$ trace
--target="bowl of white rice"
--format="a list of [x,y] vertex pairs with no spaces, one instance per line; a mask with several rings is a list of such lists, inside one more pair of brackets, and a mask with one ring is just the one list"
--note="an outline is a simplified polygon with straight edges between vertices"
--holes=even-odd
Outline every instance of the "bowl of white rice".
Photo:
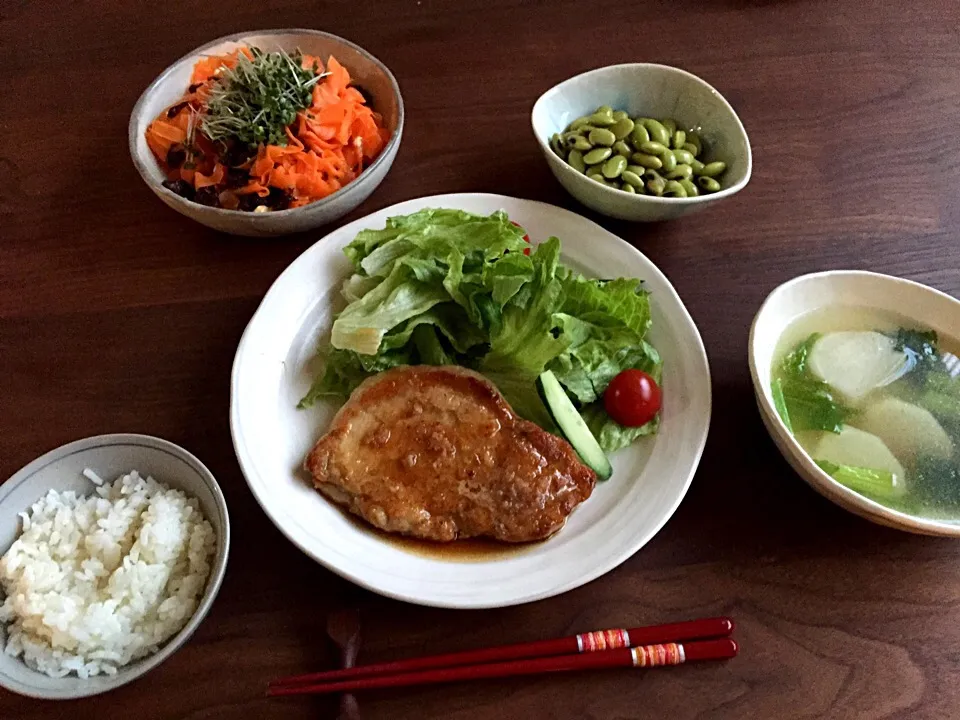
[[168,441],[144,435],[117,434],[93,437],[70,443],[39,457],[0,485],[0,686],[19,694],[46,699],[70,699],[103,693],[134,680],[163,662],[188,640],[211,608],[225,572],[230,540],[229,520],[223,495],[213,475],[195,456]]

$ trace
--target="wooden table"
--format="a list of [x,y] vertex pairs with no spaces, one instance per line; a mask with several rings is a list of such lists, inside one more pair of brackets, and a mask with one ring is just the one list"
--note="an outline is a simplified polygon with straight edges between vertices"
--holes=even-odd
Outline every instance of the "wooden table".
[[[780,457],[761,425],[753,402],[746,361],[748,325],[766,293],[790,276],[830,268],[865,268],[908,277],[959,294],[960,173],[960,5],[953,1],[731,0],[630,3],[421,0],[307,3],[243,0],[52,3],[6,0],[0,12],[0,417],[0,478],[63,442],[99,433],[130,431],[160,435],[193,450],[218,476],[233,515],[234,540],[228,573],[213,611],[187,646],[146,678],[100,698],[61,704],[42,703],[0,692],[0,718],[333,718],[332,700],[269,701],[262,696],[267,679],[334,663],[323,629],[330,610],[359,605],[364,615],[366,661],[556,636],[595,628],[726,614],[736,617],[743,654],[728,664],[660,671],[501,681],[382,693],[362,698],[363,718],[598,718],[948,718],[960,715],[960,544],[886,530],[847,514],[809,490]],[[409,120],[394,169],[378,191],[345,222],[404,199],[445,192],[488,191],[541,200],[580,211],[638,246],[671,278],[700,328],[711,360],[715,399],[713,427],[702,464],[685,502],[659,536],[618,570],[563,596],[520,607],[480,612],[438,611],[380,598],[326,572],[287,542],[258,508],[235,462],[227,421],[229,371],[240,334],[265,291],[281,270],[320,236],[316,233],[272,241],[220,236],[169,211],[139,180],[126,151],[127,116],[141,90],[168,64],[196,45],[231,31],[287,26],[318,27],[355,40],[386,62],[402,85]],[[753,141],[754,177],[746,191],[702,214],[663,225],[632,225],[594,216],[577,205],[551,177],[532,138],[528,118],[533,100],[558,81],[595,66],[642,60],[682,66],[713,83],[735,105]]]

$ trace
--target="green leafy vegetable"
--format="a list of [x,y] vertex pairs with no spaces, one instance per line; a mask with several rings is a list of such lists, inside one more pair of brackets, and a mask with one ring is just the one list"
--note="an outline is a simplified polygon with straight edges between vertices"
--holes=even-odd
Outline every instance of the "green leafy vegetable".
[[904,494],[906,489],[903,478],[896,478],[892,472],[868,468],[840,465],[827,461],[820,460],[816,463],[827,473],[842,484],[857,492],[876,500],[883,502],[898,501]]
[[284,51],[265,52],[257,48],[250,48],[252,59],[242,52],[237,55],[237,62],[234,68],[221,67],[219,76],[211,87],[206,111],[201,120],[201,126],[205,134],[215,141],[233,139],[250,146],[265,144],[286,146],[287,142],[286,128],[296,120],[297,113],[312,105],[312,87],[325,75],[318,73],[318,66],[303,68],[303,55],[299,50],[291,54]]
[[587,322],[603,324],[613,322],[626,327],[642,338],[651,325],[650,309],[647,292],[643,289],[641,280],[623,278],[612,280],[592,280],[568,273],[561,312]]
[[783,389],[783,379],[777,376],[772,383],[772,392],[774,407],[790,433],[794,432],[786,402]]
[[854,412],[845,406],[835,397],[828,384],[815,377],[807,366],[808,354],[821,335],[813,334],[792,352],[785,357],[772,384],[772,392],[778,412],[791,431],[808,430],[820,430],[839,433],[845,420]]
[[930,455],[923,455],[918,457],[913,471],[911,475],[911,493],[918,502],[926,506],[938,508],[960,508],[960,469],[952,460]]
[[640,428],[624,428],[611,421],[602,406],[602,393],[615,375],[626,368],[641,368],[660,380],[661,361],[657,351],[643,339],[650,325],[649,297],[637,279],[589,280],[560,264],[560,241],[551,237],[529,256],[525,256],[524,230],[513,225],[503,211],[484,217],[456,210],[432,209],[389,219],[382,230],[363,230],[344,251],[356,271],[341,289],[348,304],[332,324],[331,347],[324,351],[324,372],[300,403],[304,408],[323,396],[346,396],[368,375],[403,364],[458,364],[476,369],[493,381],[519,414],[552,430],[554,424],[537,389],[537,376],[550,368],[583,411],[605,451],[622,447],[641,435],[656,432],[658,419]]
[[649,422],[639,427],[630,427],[621,425],[612,419],[606,412],[601,401],[597,401],[587,406],[582,410],[581,414],[597,441],[605,451],[612,452],[628,446],[640,437],[655,434],[659,428],[660,422],[659,415]]
[[960,378],[954,378],[945,372],[928,374],[917,403],[926,409],[937,418],[947,432],[953,437],[955,442],[960,446]]
[[918,404],[933,414],[956,443],[960,444],[960,378],[951,376],[942,360],[936,332],[902,328],[896,334],[897,348],[905,351],[914,363],[913,370],[904,378],[909,385],[901,389],[901,393],[905,398]]
[[558,329],[558,322],[553,311],[560,302],[563,290],[561,281],[556,277],[560,248],[559,242],[555,237],[537,247],[531,258],[536,268],[533,279],[525,286],[526,292],[522,295],[516,294],[504,309],[498,323],[491,328],[490,349],[479,364],[478,370],[498,386],[519,414],[545,427],[552,428],[553,423],[536,387],[536,380],[551,360],[566,351],[571,341]]
[[931,330],[925,331],[915,329],[899,328],[895,338],[896,343],[895,348],[904,352],[913,359],[918,370],[921,366],[928,370],[939,366],[939,351],[937,347],[938,338],[936,332]]

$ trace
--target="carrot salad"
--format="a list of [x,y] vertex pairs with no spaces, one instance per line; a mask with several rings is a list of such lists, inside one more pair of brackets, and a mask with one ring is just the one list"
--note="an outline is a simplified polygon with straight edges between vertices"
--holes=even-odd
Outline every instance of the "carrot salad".
[[331,55],[324,65],[319,58],[297,52],[264,52],[256,48],[243,48],[230,54],[200,59],[194,67],[188,91],[179,102],[166,109],[146,130],[146,142],[168,176],[164,186],[197,203],[236,210],[262,211],[299,207],[328,196],[355,179],[380,153],[390,136],[381,116],[370,107],[363,93],[352,85],[348,70]]

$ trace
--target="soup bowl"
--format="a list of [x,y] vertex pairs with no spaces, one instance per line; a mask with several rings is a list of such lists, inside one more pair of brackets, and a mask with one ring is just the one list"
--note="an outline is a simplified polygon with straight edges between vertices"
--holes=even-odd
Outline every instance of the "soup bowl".
[[876,523],[917,534],[960,537],[960,522],[917,516],[894,510],[846,487],[820,468],[794,437],[776,411],[772,391],[772,367],[785,332],[802,317],[830,307],[855,307],[890,313],[954,339],[960,337],[960,301],[940,291],[909,280],[865,271],[829,271],[801,276],[780,285],[765,299],[752,324],[749,341],[749,362],[756,400],[764,424],[783,456],[802,478],[820,494],[847,510]]

